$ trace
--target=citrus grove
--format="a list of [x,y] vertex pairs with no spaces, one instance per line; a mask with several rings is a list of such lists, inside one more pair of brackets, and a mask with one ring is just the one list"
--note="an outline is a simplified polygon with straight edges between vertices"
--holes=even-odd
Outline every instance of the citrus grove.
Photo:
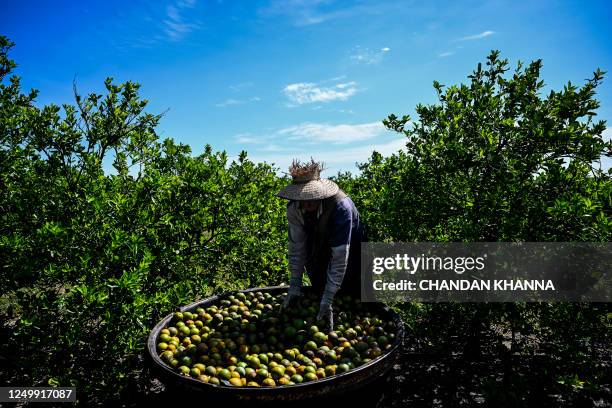
[[[58,106],[37,104],[37,90],[24,91],[9,54],[13,45],[7,37],[0,37],[0,383],[18,386],[77,386],[79,405],[86,406],[128,402],[150,392],[152,378],[145,360],[145,342],[152,328],[163,317],[192,302],[225,291],[287,283],[285,203],[274,195],[288,182],[269,164],[252,162],[244,151],[235,161],[208,145],[196,156],[189,146],[159,137],[156,130],[162,115],[147,112],[137,83],[106,80],[103,94],[74,92],[74,103]],[[597,120],[596,90],[605,75],[598,70],[580,86],[569,83],[544,95],[540,60],[510,68],[495,50],[468,77],[465,84],[447,86],[434,82],[438,102],[415,107],[418,118],[391,115],[382,122],[406,141],[406,148],[386,157],[374,151],[357,174],[342,173],[333,178],[355,201],[374,241],[611,241],[611,176],[599,163],[611,153],[611,143],[602,137],[606,121]],[[489,401],[515,401],[519,406],[542,397],[542,388],[571,406],[580,400],[610,398],[610,330],[612,315],[608,304],[562,303],[440,304],[403,303],[392,306],[402,314],[407,332],[406,354],[416,350],[422,356],[468,356],[464,362],[486,361],[475,388]],[[295,350],[249,350],[246,366],[256,371],[252,382],[295,381],[326,374],[336,343],[331,342],[319,357],[322,339],[311,356],[301,352],[303,372],[293,374]],[[449,386],[445,374],[422,371],[407,356],[402,374],[390,376],[401,399],[411,392],[402,381],[425,379],[453,397],[467,391]],[[217,372],[216,365],[183,360],[178,367],[193,376],[232,378],[233,373]],[[174,331],[191,329],[183,316],[164,332],[165,348],[176,343]],[[372,343],[348,359],[354,364],[371,354]],[[547,358],[536,366],[522,365],[536,354]],[[497,381],[491,371],[499,360],[503,381]],[[351,369],[344,361],[333,369]]]

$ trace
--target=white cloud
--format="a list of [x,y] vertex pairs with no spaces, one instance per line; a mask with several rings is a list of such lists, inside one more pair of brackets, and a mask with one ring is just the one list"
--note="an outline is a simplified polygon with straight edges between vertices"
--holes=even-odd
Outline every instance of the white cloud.
[[216,107],[225,107],[244,103],[244,102],[239,100],[233,99],[230,98],[222,102],[215,104]]
[[196,4],[196,0],[180,0],[172,4],[168,5],[166,8],[166,17],[163,21],[164,28],[164,32],[169,40],[176,42],[184,38],[185,35],[199,28],[199,24],[187,21],[184,17],[184,10],[193,8]]
[[464,37],[458,39],[455,41],[465,41],[478,40],[492,35],[496,32],[488,30],[481,33]]
[[260,14],[271,16],[280,15],[289,17],[298,26],[312,25],[321,23],[335,17],[337,13],[321,11],[320,7],[330,3],[330,0],[272,0],[269,6],[260,10]]
[[320,82],[334,82],[342,80],[347,78],[347,76],[343,74],[344,75],[341,75],[327,79]]
[[253,102],[257,102],[261,101],[261,97],[255,96],[248,99],[236,99],[230,98],[225,100],[214,105],[219,108],[223,108],[234,105],[240,105]]
[[350,52],[350,59],[358,63],[362,64],[371,65],[380,63],[382,60],[384,55],[390,51],[390,47],[385,47],[378,50],[372,50],[368,48],[363,48],[357,44]]
[[406,147],[406,139],[400,136],[393,140],[385,143],[370,144],[351,148],[345,150],[331,151],[327,151],[319,154],[320,158],[328,163],[352,161],[364,161],[371,155],[374,150],[380,153],[384,156],[388,156]]
[[260,14],[267,16],[283,16],[287,17],[297,26],[305,26],[319,24],[336,18],[345,16],[350,13],[349,9],[331,10],[326,10],[325,7],[333,2],[330,0],[272,0],[267,8],[260,9]]
[[255,135],[251,133],[243,133],[233,136],[237,143],[252,144],[248,149],[250,159],[257,162],[265,161],[269,163],[274,163],[276,167],[280,167],[280,171],[285,171],[293,159],[310,159],[310,157],[325,163],[327,169],[326,174],[330,176],[335,174],[339,171],[356,171],[355,162],[365,162],[375,150],[386,156],[405,148],[406,138],[394,132],[387,130],[381,121],[368,123],[331,125],[323,123],[304,123],[279,129],[268,128],[260,135]]
[[445,52],[438,54],[439,59],[440,58],[443,58],[448,57],[454,54],[454,52]]
[[348,148],[345,147],[331,150],[327,148],[323,149],[313,146],[311,147],[299,145],[299,149],[295,149],[286,151],[281,154],[261,154],[257,153],[249,155],[250,159],[256,162],[263,162],[272,163],[281,170],[279,172],[286,172],[293,159],[309,160],[311,157],[318,161],[322,161],[327,169],[323,176],[328,177],[336,174],[340,171],[357,171],[355,164],[359,162],[366,162],[375,150],[384,156],[388,156],[396,152],[405,148],[406,138],[396,136],[393,140],[379,143],[374,143]]
[[[202,24],[198,19],[199,11],[196,0],[169,0],[164,7],[156,6],[151,2],[151,7],[132,7],[128,12],[125,6],[113,20],[113,30],[116,35],[109,40],[115,48],[124,52],[133,52],[132,48],[140,48],[149,49],[168,42],[178,42],[184,39],[192,32],[201,28]],[[106,35],[106,33],[98,31],[99,35]]]
[[343,83],[336,84],[335,87],[341,89],[350,88],[356,86],[356,82],[352,81],[351,82]]
[[258,10],[259,15],[265,17],[282,17],[287,19],[294,25],[299,27],[319,24],[338,19],[346,19],[358,17],[369,16],[374,17],[395,14],[405,9],[405,5],[401,2],[378,2],[374,1],[370,2],[354,2],[345,6],[339,4],[333,0],[271,0],[266,6]]
[[284,93],[291,103],[299,105],[310,103],[328,102],[336,100],[346,100],[357,92],[356,83],[352,82],[341,83],[331,86],[324,87],[320,86],[315,83],[300,82],[287,85],[283,90]]
[[249,132],[236,134],[234,138],[236,142],[241,143],[256,144],[271,143],[264,147],[257,148],[259,151],[286,149],[287,144],[293,146],[295,141],[299,141],[301,145],[313,145],[317,144],[322,145],[341,145],[375,139],[379,137],[383,136],[389,132],[380,121],[375,122],[358,124],[342,124],[334,125],[323,123],[310,123],[308,122],[275,130],[269,129],[265,135],[256,135]]
[[343,144],[372,139],[386,132],[384,125],[380,122],[364,123],[366,124],[353,125],[345,124],[335,125],[312,123],[306,123],[281,129],[277,134],[287,137],[288,140],[300,140],[311,143],[324,143]]

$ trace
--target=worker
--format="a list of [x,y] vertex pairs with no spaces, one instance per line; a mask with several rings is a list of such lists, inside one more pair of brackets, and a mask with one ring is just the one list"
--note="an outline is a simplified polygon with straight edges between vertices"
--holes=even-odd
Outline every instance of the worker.
[[333,330],[333,300],[338,292],[358,298],[360,294],[361,242],[366,241],[366,233],[358,211],[353,202],[332,180],[319,178],[323,165],[312,160],[304,163],[294,160],[289,170],[293,182],[278,193],[279,197],[289,200],[287,206],[288,232],[288,258],[290,273],[290,283],[288,292],[281,306],[281,311],[290,308],[301,295],[303,271],[306,270],[313,289],[321,298],[317,320],[323,323],[328,330]]

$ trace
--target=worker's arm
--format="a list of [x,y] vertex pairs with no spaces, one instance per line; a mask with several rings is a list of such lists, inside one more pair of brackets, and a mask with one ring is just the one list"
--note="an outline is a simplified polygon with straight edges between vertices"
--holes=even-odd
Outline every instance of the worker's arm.
[[288,204],[287,208],[288,230],[288,260],[290,272],[290,284],[289,295],[299,295],[302,284],[302,279],[306,258],[306,233],[304,229],[304,223],[303,216],[299,208],[299,202],[293,201]]

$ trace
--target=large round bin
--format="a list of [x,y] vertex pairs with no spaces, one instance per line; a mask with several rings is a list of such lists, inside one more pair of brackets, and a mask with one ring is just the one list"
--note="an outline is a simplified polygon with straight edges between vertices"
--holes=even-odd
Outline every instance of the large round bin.
[[[396,324],[397,329],[396,336],[391,348],[379,357],[350,371],[321,379],[316,381],[277,387],[234,387],[205,383],[190,377],[183,376],[165,364],[160,358],[156,349],[157,339],[161,330],[171,321],[173,314],[169,314],[154,327],[149,336],[147,344],[147,350],[152,362],[154,372],[165,385],[175,390],[180,390],[182,395],[188,394],[195,397],[213,401],[240,401],[256,403],[297,402],[315,399],[325,399],[347,395],[383,378],[392,367],[397,356],[404,336],[404,329],[400,316],[396,313],[382,304],[374,303],[364,303],[365,307],[378,313],[386,320],[393,320]],[[182,307],[180,311],[194,311],[199,307],[205,308],[231,293],[223,293]],[[244,293],[253,292],[266,292],[275,295],[287,290],[286,286],[256,288],[240,291]],[[310,290],[307,286],[302,290]]]

